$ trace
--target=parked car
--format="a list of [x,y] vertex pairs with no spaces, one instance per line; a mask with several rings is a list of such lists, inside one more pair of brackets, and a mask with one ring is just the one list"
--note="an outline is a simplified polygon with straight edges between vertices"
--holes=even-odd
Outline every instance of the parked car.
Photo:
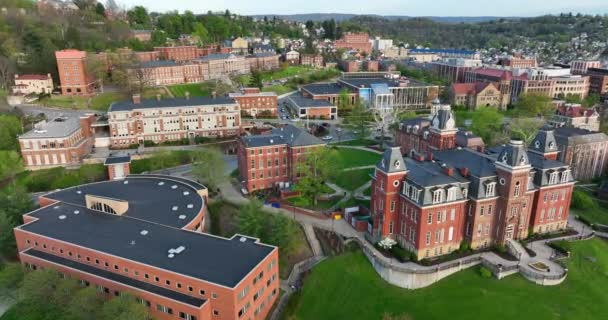
[[333,139],[333,137],[329,135],[322,137],[322,140],[327,141],[329,141]]

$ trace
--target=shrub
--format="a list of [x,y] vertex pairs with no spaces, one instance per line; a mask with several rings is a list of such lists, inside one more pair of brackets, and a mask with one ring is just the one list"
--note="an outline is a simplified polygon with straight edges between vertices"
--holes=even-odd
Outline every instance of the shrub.
[[597,206],[596,202],[593,201],[593,198],[584,192],[576,190],[572,193],[572,195],[571,206],[576,209],[587,209],[596,208]]
[[398,245],[394,245],[390,250],[391,254],[398,260],[401,262],[405,262],[409,260],[410,260],[410,253],[403,248]]
[[152,147],[157,145],[156,143],[150,140],[145,140],[144,143],[144,147]]
[[483,266],[481,266],[479,272],[480,270],[480,275],[484,278],[491,278],[492,276],[492,272],[487,268]]
[[467,241],[463,240],[460,244],[459,249],[460,252],[466,252],[470,250],[470,245]]
[[138,144],[131,144],[127,147],[130,149],[138,149],[140,145]]

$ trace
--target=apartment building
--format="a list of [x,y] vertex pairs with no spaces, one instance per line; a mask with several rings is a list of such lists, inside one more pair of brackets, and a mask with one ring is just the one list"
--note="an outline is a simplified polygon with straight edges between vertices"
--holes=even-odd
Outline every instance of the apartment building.
[[239,104],[241,112],[249,115],[255,117],[262,113],[275,117],[278,111],[278,97],[276,93],[272,92],[261,92],[259,88],[243,88],[240,92],[234,93],[230,93],[229,97],[235,100]]
[[14,84],[11,89],[12,93],[16,95],[43,94],[51,94],[53,90],[53,81],[50,73],[46,75],[34,74],[25,74],[21,75],[15,74],[14,79]]
[[445,59],[434,61],[429,64],[432,72],[438,77],[447,81],[451,83],[459,83],[464,82],[464,78],[465,72],[481,66],[482,65],[481,60],[476,60],[460,58],[445,58]]
[[589,181],[602,176],[606,173],[608,161],[608,136],[602,132],[598,132],[572,127],[561,127],[555,129],[555,136],[559,152],[558,160],[568,164],[572,169],[572,173],[575,179],[583,181]]
[[53,269],[65,276],[79,281],[82,286],[91,286],[108,299],[126,293],[136,297],[137,301],[145,306],[151,318],[166,320],[175,319],[202,320],[219,319],[265,319],[278,296],[279,290],[278,248],[261,243],[258,239],[239,235],[227,238],[202,233],[206,214],[207,189],[198,183],[181,178],[153,175],[130,175],[125,178],[71,187],[39,197],[40,208],[24,215],[24,224],[14,229],[20,261],[28,269]]
[[256,70],[265,71],[277,69],[280,67],[280,55],[276,54],[274,50],[270,52],[265,52],[255,53],[247,57],[251,70]]
[[288,187],[290,183],[296,182],[299,176],[297,167],[299,163],[310,151],[325,145],[323,141],[313,136],[304,130],[292,125],[288,125],[273,129],[267,134],[239,137],[237,154],[239,170],[239,177],[243,188],[249,192],[267,189],[275,187]]
[[301,54],[300,57],[300,64],[304,66],[308,66],[318,68],[322,68],[324,65],[324,60],[322,55],[316,54]]
[[598,60],[575,60],[570,62],[570,65],[572,74],[577,75],[585,75],[587,72],[589,68],[601,68],[601,62]]
[[588,68],[587,74],[590,78],[589,94],[596,94],[602,96],[608,93],[608,69],[596,68]]
[[227,97],[194,97],[161,99],[159,95],[156,99],[141,99],[139,95],[134,95],[131,101],[112,102],[108,111],[108,120],[110,131],[110,145],[115,148],[126,148],[134,144],[142,144],[146,141],[151,141],[155,143],[161,143],[165,141],[174,141],[182,139],[192,139],[196,137],[216,137],[235,136],[239,134],[241,121],[239,104],[233,98]]
[[506,67],[517,68],[534,68],[538,67],[538,63],[536,57],[531,57],[527,58],[520,55],[511,56],[505,57],[499,59],[498,64]]
[[341,39],[335,41],[335,48],[339,48],[343,49],[354,50],[362,52],[371,53],[372,49],[372,45],[370,41],[369,34],[365,33],[345,33]]
[[21,153],[25,167],[32,170],[60,166],[68,166],[80,164],[83,158],[90,154],[94,144],[94,134],[92,126],[96,119],[91,113],[80,117],[72,116],[71,117],[59,116],[48,121],[43,121],[35,125],[35,128],[23,134],[18,137]]
[[87,70],[87,62],[89,58],[86,52],[73,49],[67,49],[54,52],[56,57],[62,95],[71,95],[86,96],[93,95],[96,90],[96,81],[94,75]]

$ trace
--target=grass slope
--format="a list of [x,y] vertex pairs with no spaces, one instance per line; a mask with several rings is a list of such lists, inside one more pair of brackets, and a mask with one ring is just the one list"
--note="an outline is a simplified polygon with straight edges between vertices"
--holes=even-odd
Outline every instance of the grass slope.
[[369,175],[373,173],[373,169],[359,169],[357,170],[351,170],[339,172],[335,177],[333,182],[337,185],[346,190],[353,191],[372,179]]
[[381,155],[370,151],[355,149],[341,148],[337,150],[338,156],[337,163],[338,167],[343,169],[363,166],[367,166],[374,165],[381,159]]
[[288,304],[286,319],[381,319],[385,312],[395,315],[408,315],[417,320],[448,319],[531,319],[535,320],[564,319],[606,319],[608,296],[605,289],[608,285],[608,241],[596,239],[572,243],[572,256],[567,262],[569,269],[568,277],[563,284],[553,287],[545,287],[534,284],[516,274],[502,280],[481,278],[478,268],[462,271],[427,288],[416,290],[406,290],[390,285],[380,278],[360,251],[350,252],[326,261],[316,267],[305,281],[303,290]]

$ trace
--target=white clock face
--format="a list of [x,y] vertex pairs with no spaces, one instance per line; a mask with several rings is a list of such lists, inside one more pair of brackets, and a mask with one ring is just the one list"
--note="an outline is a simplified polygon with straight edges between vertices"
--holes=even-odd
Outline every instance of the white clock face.
[[504,178],[501,178],[499,181],[499,182],[501,185],[505,185],[506,181]]
[[394,165],[396,168],[400,168],[400,161],[398,160],[397,159],[394,163]]

